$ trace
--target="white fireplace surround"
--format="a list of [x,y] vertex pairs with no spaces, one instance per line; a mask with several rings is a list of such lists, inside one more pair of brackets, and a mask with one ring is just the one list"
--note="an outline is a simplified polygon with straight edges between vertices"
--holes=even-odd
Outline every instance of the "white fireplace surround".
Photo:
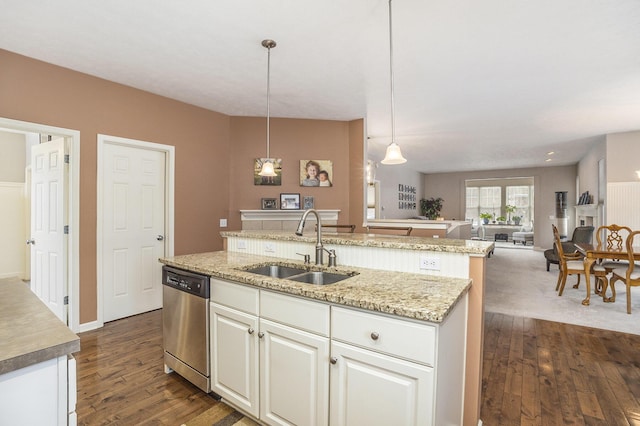
[[[295,230],[305,210],[240,210],[242,225],[242,230]],[[336,224],[338,221],[340,210],[322,209],[324,210],[316,210],[320,216],[322,223],[326,225],[332,224]],[[314,228],[316,220],[314,215],[309,215],[305,228]]]
[[602,225],[603,209],[603,204],[587,204],[583,205],[579,205],[575,206],[576,212],[576,226],[592,226],[596,229]]

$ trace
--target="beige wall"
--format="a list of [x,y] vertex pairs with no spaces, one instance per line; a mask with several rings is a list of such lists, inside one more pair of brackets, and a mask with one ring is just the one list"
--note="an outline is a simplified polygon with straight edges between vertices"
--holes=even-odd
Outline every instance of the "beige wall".
[[636,170],[640,170],[640,131],[611,134],[607,135],[606,139],[607,183],[620,182],[636,182],[639,180],[635,172]]
[[[230,229],[241,229],[239,209],[260,209],[262,197],[279,199],[280,193],[299,193],[302,201],[303,196],[313,196],[315,209],[341,209],[340,222],[347,223],[349,211],[350,135],[350,123],[341,121],[301,120],[270,118],[270,156],[282,159],[282,186],[254,185],[253,178],[253,169],[255,158],[266,156],[266,119],[251,117],[231,117],[230,122],[230,141],[231,139],[229,178],[229,221]],[[302,187],[299,180],[300,160],[333,160],[333,172],[332,187]]]
[[26,152],[26,139],[24,134],[10,132],[0,131],[0,161],[0,182],[16,182],[25,183]]
[[80,323],[92,322],[97,317],[96,294],[96,154],[97,134],[100,133],[176,146],[175,254],[222,249],[222,240],[219,235],[218,218],[227,216],[229,161],[229,117],[135,89],[0,50],[0,62],[2,66],[0,74],[0,116],[13,119],[78,130],[81,138],[80,193]]
[[[362,171],[363,133],[363,120],[348,122],[309,120],[271,119],[271,153],[284,159],[284,181],[281,187],[254,186],[251,179],[254,159],[266,153],[265,119],[231,117],[8,52],[0,49],[0,117],[71,129],[80,131],[81,148],[80,183],[80,305],[79,320],[81,324],[97,320],[96,270],[96,194],[97,134],[104,134],[176,146],[175,227],[175,255],[223,249],[223,244],[219,232],[219,218],[229,219],[229,229],[240,229],[239,209],[260,209],[260,198],[267,196],[277,197],[282,192],[295,192],[316,197],[316,208],[340,208],[345,222],[363,217],[361,213],[351,217],[349,203],[362,197],[363,175]],[[334,188],[301,188],[297,179],[299,160],[309,158],[334,160]],[[356,209],[362,209],[362,199]]]
[[434,174],[424,175],[424,198],[440,197],[444,199],[442,214],[446,219],[464,219],[465,193],[465,179],[482,179],[516,177],[534,177],[535,192],[534,243],[536,247],[547,248],[551,247],[553,238],[551,231],[551,224],[556,222],[549,217],[555,215],[555,191],[567,191],[569,203],[569,235],[575,226],[575,211],[574,207],[576,196],[576,186],[575,181],[577,170],[577,165],[552,167],[515,169]]

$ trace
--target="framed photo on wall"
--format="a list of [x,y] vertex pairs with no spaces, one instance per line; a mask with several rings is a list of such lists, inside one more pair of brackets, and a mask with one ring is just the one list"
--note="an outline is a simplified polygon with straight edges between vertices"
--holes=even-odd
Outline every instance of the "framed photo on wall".
[[285,210],[296,210],[300,209],[300,193],[280,193],[280,209]]
[[261,201],[261,209],[266,210],[274,210],[278,208],[277,202],[277,198],[262,198]]
[[[256,158],[254,164],[254,185],[264,185],[281,186],[282,182],[282,159],[266,158]],[[276,175],[275,177],[262,176],[258,175],[262,168],[262,164],[267,161],[273,162],[274,168]]]
[[314,208],[314,197],[312,196],[304,196],[303,201],[303,209],[305,209],[305,210]]
[[300,160],[300,186],[311,187],[329,187],[333,186],[333,169],[331,160]]

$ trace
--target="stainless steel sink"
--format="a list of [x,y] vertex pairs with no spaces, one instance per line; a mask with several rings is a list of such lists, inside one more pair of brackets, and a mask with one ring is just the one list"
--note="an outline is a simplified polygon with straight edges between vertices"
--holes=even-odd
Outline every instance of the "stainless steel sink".
[[352,275],[339,274],[321,271],[312,271],[288,277],[287,279],[299,282],[317,285],[323,285],[332,284],[343,280],[351,277]]
[[300,274],[306,272],[306,269],[302,268],[298,268],[279,265],[274,264],[272,265],[265,265],[248,269],[245,269],[245,271],[256,274],[278,278],[287,278],[291,276]]

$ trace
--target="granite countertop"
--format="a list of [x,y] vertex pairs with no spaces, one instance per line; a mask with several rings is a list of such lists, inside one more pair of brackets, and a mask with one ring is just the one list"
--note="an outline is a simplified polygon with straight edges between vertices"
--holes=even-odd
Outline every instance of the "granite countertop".
[[[460,253],[485,256],[493,249],[495,243],[478,240],[467,240],[443,238],[433,238],[389,235],[358,233],[334,233],[322,232],[322,240],[324,244],[344,245],[412,250],[424,250],[441,252]],[[298,236],[292,231],[224,231],[220,233],[222,237],[231,237],[265,239],[281,241],[297,241],[315,244],[316,238],[315,232],[306,232],[304,236]]]
[[17,278],[0,279],[0,375],[13,371],[60,356],[80,351],[80,339],[29,289],[28,285]]
[[304,263],[300,261],[241,253],[221,251],[207,253],[193,254],[160,259],[161,263],[218,278],[226,279],[266,289],[273,290],[326,302],[437,323],[442,322],[471,285],[471,279],[453,278],[352,267],[339,267],[331,268],[312,265],[306,265],[312,270],[324,270],[340,273],[358,273],[356,275],[334,284],[326,285],[317,285],[301,283],[290,280],[268,277],[244,271],[247,266],[275,264],[305,267]]

